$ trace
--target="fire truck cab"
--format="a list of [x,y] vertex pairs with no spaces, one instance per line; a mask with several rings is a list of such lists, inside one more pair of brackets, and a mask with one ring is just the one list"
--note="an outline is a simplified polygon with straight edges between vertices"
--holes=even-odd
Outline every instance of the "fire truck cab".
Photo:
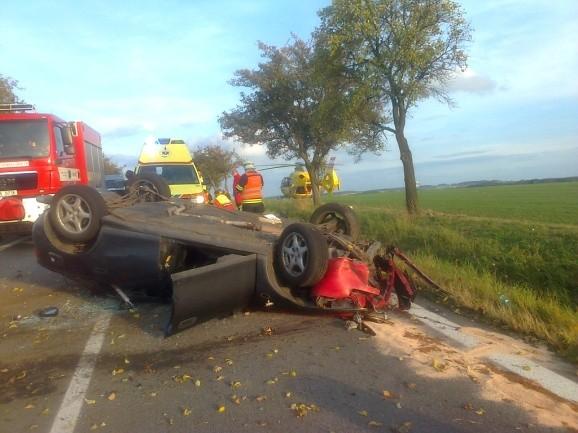
[[36,113],[33,106],[26,104],[0,104],[0,232],[31,231],[31,225],[45,210],[48,201],[47,196],[53,195],[63,186],[73,184],[84,184],[99,188],[103,186],[104,165],[100,134],[81,121],[67,122],[51,114]]

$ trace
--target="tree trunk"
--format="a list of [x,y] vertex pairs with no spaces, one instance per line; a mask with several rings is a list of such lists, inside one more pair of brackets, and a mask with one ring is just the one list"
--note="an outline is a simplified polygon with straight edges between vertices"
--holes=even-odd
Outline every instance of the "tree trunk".
[[321,205],[321,200],[320,191],[318,183],[313,181],[313,178],[312,180],[312,195],[314,207],[316,208]]
[[318,207],[321,203],[321,198],[319,186],[318,173],[319,169],[318,167],[314,167],[314,163],[311,163],[305,160],[305,165],[310,177],[312,191],[312,195],[314,207]]
[[399,129],[396,133],[396,138],[400,153],[400,158],[402,162],[404,171],[404,178],[406,202],[406,208],[409,214],[416,214],[418,211],[418,199],[416,182],[413,161],[412,154],[407,141],[405,137],[403,129]]

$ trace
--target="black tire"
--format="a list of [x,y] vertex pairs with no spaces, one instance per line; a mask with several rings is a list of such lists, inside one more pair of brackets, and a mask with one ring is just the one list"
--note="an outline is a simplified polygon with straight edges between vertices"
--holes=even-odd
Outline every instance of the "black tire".
[[343,234],[348,236],[354,240],[358,240],[360,233],[360,224],[357,215],[350,207],[336,203],[329,203],[321,206],[314,211],[310,218],[309,222],[314,225],[323,226],[331,222],[336,224],[331,224],[331,232]]
[[315,285],[325,274],[328,264],[329,255],[327,242],[321,233],[312,225],[304,223],[294,223],[285,228],[281,234],[276,244],[274,262],[277,273],[281,280],[291,288],[308,287]]
[[72,243],[85,243],[90,241],[95,238],[99,231],[101,224],[101,218],[107,213],[105,201],[97,190],[87,185],[70,185],[64,187],[58,191],[51,202],[49,213],[49,221],[55,233],[64,241]]
[[[130,194],[135,193],[142,201],[151,202],[162,201],[162,198],[170,198],[171,196],[170,187],[165,179],[153,173],[143,173],[132,176],[128,181],[128,190]],[[154,191],[154,193],[149,192],[148,189]]]

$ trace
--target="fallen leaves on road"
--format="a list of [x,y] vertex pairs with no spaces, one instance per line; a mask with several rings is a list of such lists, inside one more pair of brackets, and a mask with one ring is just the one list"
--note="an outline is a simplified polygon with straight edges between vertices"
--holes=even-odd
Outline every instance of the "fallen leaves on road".
[[290,407],[296,414],[298,417],[302,417],[306,416],[311,412],[318,412],[319,408],[314,404],[297,403],[293,403]]
[[412,422],[408,421],[406,421],[401,424],[393,426],[390,430],[394,433],[408,433],[411,431],[412,427]]
[[117,368],[113,370],[112,373],[113,376],[116,376],[124,373],[125,370],[122,368]]
[[383,423],[375,421],[371,420],[373,421],[369,421],[368,424],[369,427],[378,427],[383,426]]
[[266,384],[270,385],[277,384],[279,380],[278,377],[275,377],[266,381]]
[[185,416],[190,416],[192,412],[191,409],[190,409],[186,407],[185,406],[182,410],[182,415]]
[[218,373],[222,371],[223,370],[222,367],[218,366],[216,366],[213,368],[213,372]]
[[225,364],[229,366],[233,365],[233,360],[232,360],[228,358],[225,359]]
[[432,366],[436,371],[441,372],[447,369],[447,365],[438,359],[436,358],[435,357],[432,361]]
[[182,374],[184,375],[178,375],[172,376],[172,380],[178,383],[185,383],[191,380],[192,378],[193,377],[187,374]]
[[242,386],[241,382],[239,381],[234,381],[230,383],[230,385],[232,389],[236,389]]
[[267,399],[267,396],[263,395],[260,395],[255,398],[255,399],[257,402],[261,402]]
[[270,327],[265,327],[261,329],[261,335],[266,336],[272,336],[273,332],[273,328],[269,326]]
[[35,407],[35,405],[33,404],[29,404],[24,407],[26,409],[31,409]]
[[195,380],[195,385],[196,387],[200,387],[201,385],[201,381],[198,379]]
[[110,401],[114,401],[116,398],[116,393],[113,391],[112,393],[111,391],[107,397],[108,400]]
[[362,416],[366,417],[368,416],[368,412],[365,410],[360,410],[362,411],[358,411],[358,414]]
[[223,405],[219,405],[217,408],[217,412],[220,413],[224,413],[226,409],[227,408]]
[[385,399],[394,399],[398,398],[398,395],[388,390],[383,390],[382,393],[382,397]]
[[85,403],[88,405],[92,405],[96,404],[96,400],[95,400],[84,398]]

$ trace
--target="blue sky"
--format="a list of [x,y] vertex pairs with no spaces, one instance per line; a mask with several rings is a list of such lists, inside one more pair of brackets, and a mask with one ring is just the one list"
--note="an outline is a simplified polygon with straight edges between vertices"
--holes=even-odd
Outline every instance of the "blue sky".
[[[257,40],[280,46],[288,41],[292,32],[305,39],[318,23],[317,11],[330,2],[325,0],[233,0],[97,1],[29,1],[4,3],[0,15],[0,73],[18,79],[24,88],[19,94],[43,112],[51,112],[69,120],[83,120],[102,133],[105,152],[130,165],[135,160],[146,137],[151,135],[183,138],[193,145],[222,141],[216,117],[238,104],[238,90],[227,84],[236,69],[255,67],[259,59]],[[455,106],[450,108],[434,101],[424,101],[411,113],[406,132],[413,151],[418,181],[424,185],[483,179],[514,179],[578,175],[578,0],[470,0],[461,2],[474,30],[468,70],[457,76],[451,86]],[[360,190],[401,186],[403,180],[397,145],[392,138],[382,155],[368,155],[357,165],[345,152],[336,153],[344,189]],[[225,143],[256,163],[268,162],[262,148]],[[265,172],[266,194],[277,194],[283,170]]]

